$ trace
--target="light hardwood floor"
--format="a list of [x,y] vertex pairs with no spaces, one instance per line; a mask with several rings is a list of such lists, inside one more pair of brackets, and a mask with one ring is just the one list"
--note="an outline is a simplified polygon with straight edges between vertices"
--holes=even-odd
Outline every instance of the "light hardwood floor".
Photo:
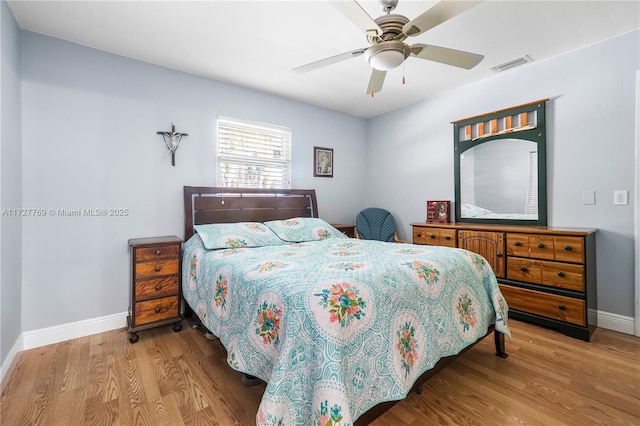
[[[4,426],[25,425],[253,425],[264,385],[248,388],[240,384],[240,374],[227,367],[225,352],[219,341],[210,341],[186,324],[181,333],[174,333],[169,326],[140,332],[140,342],[131,345],[124,330],[112,331],[22,352],[17,356],[15,367],[6,379],[1,400],[0,424]],[[507,360],[494,356],[493,338],[487,338],[425,384],[421,396],[413,393],[373,423],[377,426],[420,425],[640,425],[640,338],[601,329],[596,330],[591,343],[569,338],[555,331],[512,320],[513,342],[507,342]]]

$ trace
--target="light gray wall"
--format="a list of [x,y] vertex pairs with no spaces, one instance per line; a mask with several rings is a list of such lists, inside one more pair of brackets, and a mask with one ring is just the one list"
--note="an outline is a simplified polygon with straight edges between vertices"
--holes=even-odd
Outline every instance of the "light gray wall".
[[[548,221],[551,226],[598,228],[597,249],[598,310],[630,317],[634,314],[634,206],[634,134],[637,117],[635,111],[635,74],[640,65],[640,32],[636,31],[556,58],[519,67],[484,81],[455,90],[412,106],[371,119],[367,125],[368,145],[366,190],[367,204],[386,207],[393,211],[400,223],[405,238],[411,235],[410,223],[424,221],[426,217],[426,200],[454,200],[453,134],[451,121],[550,97],[547,110]],[[630,190],[630,204],[625,206],[613,206],[613,190]],[[582,193],[586,190],[596,190],[596,205],[582,205]]]
[[[21,112],[19,50],[19,29],[11,11],[5,1],[0,1],[0,132],[0,205],[2,209],[18,208],[22,206],[21,197],[22,192],[21,181]],[[20,217],[10,216],[3,214],[0,221],[0,364],[4,364],[5,359],[21,334],[21,313],[22,309],[21,294],[22,289],[21,266],[21,231],[22,221]]]
[[[364,203],[363,193],[366,144],[366,121],[360,118],[148,64],[33,33],[21,31],[23,127],[23,205],[47,209],[125,208],[130,211],[127,217],[55,217],[23,218],[23,332],[123,312],[129,305],[129,255],[127,242],[129,238],[168,235],[183,235],[184,214],[182,200],[183,185],[215,186],[215,163],[216,117],[220,115],[286,126],[292,130],[292,188],[315,188],[321,217],[331,222],[351,222]],[[313,146],[333,147],[335,160],[334,178],[313,178]],[[170,156],[158,131],[169,130],[173,121],[177,131],[188,133],[177,151],[175,168],[171,166]]]

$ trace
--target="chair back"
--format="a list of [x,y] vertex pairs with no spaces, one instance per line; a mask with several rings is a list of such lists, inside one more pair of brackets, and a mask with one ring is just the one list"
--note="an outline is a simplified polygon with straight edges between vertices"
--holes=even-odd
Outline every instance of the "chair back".
[[396,234],[396,227],[394,218],[390,212],[382,208],[374,207],[363,209],[356,217],[356,226],[358,234],[361,239],[384,241],[393,242]]

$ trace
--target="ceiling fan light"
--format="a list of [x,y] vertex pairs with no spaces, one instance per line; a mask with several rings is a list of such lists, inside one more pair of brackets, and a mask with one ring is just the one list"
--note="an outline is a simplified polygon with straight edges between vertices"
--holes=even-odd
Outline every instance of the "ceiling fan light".
[[396,68],[402,64],[406,58],[410,56],[411,52],[410,47],[402,42],[398,41],[383,41],[372,46],[365,51],[365,57],[372,68],[381,71],[387,71]]
[[405,58],[404,53],[396,50],[386,50],[377,53],[369,58],[369,62],[372,67],[378,70],[383,71],[388,71],[392,69],[396,68],[402,64]]

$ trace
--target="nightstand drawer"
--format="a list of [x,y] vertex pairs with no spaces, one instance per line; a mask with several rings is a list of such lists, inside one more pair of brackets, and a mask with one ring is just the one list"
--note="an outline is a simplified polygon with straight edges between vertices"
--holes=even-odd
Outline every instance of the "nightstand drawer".
[[178,294],[179,288],[179,280],[177,275],[170,276],[156,279],[142,280],[135,283],[135,296],[137,301],[174,295]]
[[136,263],[135,268],[135,279],[137,280],[147,278],[158,277],[160,276],[177,274],[179,270],[179,259],[175,258],[173,259]]
[[179,317],[179,305],[177,296],[172,296],[159,299],[155,299],[136,303],[135,324],[138,325],[146,324],[167,319]]
[[140,248],[136,249],[136,261],[141,261],[157,259],[170,258],[175,258],[179,256],[180,252],[180,245],[163,245],[161,246],[150,247]]
[[546,293],[538,291],[502,285],[498,286],[506,300],[509,307],[515,310],[519,310],[565,322],[572,323],[581,326],[586,326],[586,308],[584,300]]

